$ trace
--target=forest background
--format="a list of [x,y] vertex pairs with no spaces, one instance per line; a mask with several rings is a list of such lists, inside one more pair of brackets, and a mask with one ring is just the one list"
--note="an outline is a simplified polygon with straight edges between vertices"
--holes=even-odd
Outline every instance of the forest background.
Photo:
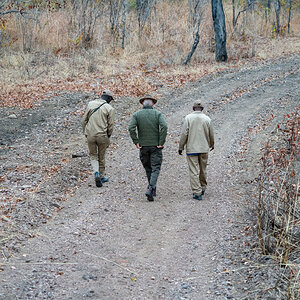
[[[212,2],[205,0],[92,0],[25,0],[21,1],[0,0],[0,30],[1,106],[17,106],[29,108],[52,91],[63,90],[101,91],[103,87],[110,88],[117,96],[140,95],[151,92],[164,85],[176,88],[186,82],[217,71],[239,66],[249,61],[270,59],[296,53],[299,49],[299,0],[251,0],[247,1],[241,0],[223,1],[227,37],[225,45],[228,57],[227,63],[216,63],[214,29],[211,8]],[[223,2],[214,0],[219,6]]]

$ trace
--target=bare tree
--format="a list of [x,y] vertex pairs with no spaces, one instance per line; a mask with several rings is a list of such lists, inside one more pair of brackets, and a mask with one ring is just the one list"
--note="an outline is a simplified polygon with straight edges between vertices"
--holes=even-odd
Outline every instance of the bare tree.
[[265,14],[266,20],[267,22],[270,14],[271,6],[271,0],[267,0],[267,7],[265,9]]
[[290,33],[290,24],[291,18],[292,4],[292,0],[288,0],[288,33]]
[[102,2],[97,2],[93,0],[79,0],[77,1],[73,1],[73,9],[75,17],[75,23],[77,26],[77,30],[76,34],[75,39],[80,40],[85,48],[90,48],[91,44],[94,37],[95,25],[98,18],[102,15],[104,3]]
[[277,37],[280,33],[280,15],[281,7],[280,0],[274,0],[274,7],[276,18],[276,29],[275,29]]
[[123,0],[122,5],[122,49],[125,49],[125,45],[126,29],[126,23],[127,7],[128,2],[127,0]]
[[222,2],[222,0],[211,0],[212,8],[212,13],[214,29],[215,34],[216,54],[216,60],[219,61],[227,61],[226,38],[226,32],[225,17]]
[[156,0],[136,0],[136,4],[138,21],[139,30],[138,33],[139,37],[141,37],[141,34],[148,19],[150,17],[151,11],[156,5]]
[[235,0],[232,0],[232,6],[233,16],[232,20],[233,28],[235,29],[236,26],[239,18],[241,14],[248,11],[252,4],[252,2],[250,2],[245,5],[238,11],[238,12],[236,16],[236,11],[237,9],[240,5],[240,1],[236,4]]
[[[4,17],[11,14],[15,15],[18,22],[21,34],[22,40],[21,48],[23,52],[28,52],[32,51],[33,44],[34,40],[33,36],[33,32],[36,28],[38,24],[39,20],[38,21],[39,12],[36,8],[29,6],[25,6],[23,1],[2,0],[0,3],[0,18],[6,18]],[[1,32],[2,30],[0,29],[0,45],[2,44],[2,40],[5,35]]]
[[235,12],[235,0],[232,0],[232,13],[233,11],[232,22],[232,23],[234,29],[236,25]]
[[188,64],[190,61],[198,45],[200,38],[199,29],[200,31],[200,25],[201,23],[204,10],[203,9],[204,5],[208,2],[205,0],[189,0],[188,5],[189,3],[189,18],[193,29],[193,33],[194,41],[191,49],[187,57],[184,62],[184,64]]
[[109,0],[109,9],[110,15],[109,13],[110,25],[111,33],[113,40],[113,47],[115,47],[119,37],[119,26],[120,14],[122,7],[122,0]]

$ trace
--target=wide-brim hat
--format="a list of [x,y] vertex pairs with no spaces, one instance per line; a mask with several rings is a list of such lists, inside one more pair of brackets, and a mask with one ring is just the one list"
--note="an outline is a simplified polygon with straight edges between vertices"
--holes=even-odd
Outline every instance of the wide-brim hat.
[[157,103],[157,99],[154,98],[150,95],[145,95],[143,98],[139,99],[139,102],[142,104],[143,101],[146,100],[152,100],[154,104]]
[[203,108],[203,106],[201,102],[199,101],[195,101],[193,105],[193,108]]
[[112,92],[106,89],[104,91],[103,89],[102,95],[104,95],[108,96],[112,98],[112,100],[114,100]]

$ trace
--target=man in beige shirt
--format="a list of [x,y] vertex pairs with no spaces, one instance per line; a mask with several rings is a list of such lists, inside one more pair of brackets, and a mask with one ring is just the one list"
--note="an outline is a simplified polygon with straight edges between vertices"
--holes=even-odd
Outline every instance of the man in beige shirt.
[[184,123],[180,140],[178,152],[180,156],[186,145],[186,151],[190,177],[190,182],[193,193],[193,199],[202,200],[207,184],[207,179],[206,169],[208,158],[208,152],[214,149],[214,136],[210,118],[203,113],[203,106],[200,101],[196,101],[193,106],[194,112],[186,116]]
[[89,102],[86,110],[84,115],[82,119],[82,125],[84,133],[87,138],[90,159],[91,163],[94,173],[96,186],[101,187],[104,182],[108,182],[108,177],[105,177],[105,154],[106,150],[109,145],[110,141],[110,137],[113,131],[114,123],[115,110],[109,103],[114,99],[111,92],[107,90],[104,90],[101,97]]

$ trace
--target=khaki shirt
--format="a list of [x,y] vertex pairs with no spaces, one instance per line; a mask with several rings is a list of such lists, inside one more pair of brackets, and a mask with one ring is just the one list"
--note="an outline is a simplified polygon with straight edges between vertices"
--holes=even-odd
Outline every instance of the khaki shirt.
[[[86,136],[92,136],[101,135],[110,137],[113,131],[115,114],[115,109],[109,104],[104,100],[100,99],[96,99],[96,100],[89,102],[86,110],[84,115],[82,119],[82,123],[83,131]],[[102,104],[103,104],[97,111],[93,113],[94,109],[98,108]]]
[[183,150],[186,144],[186,154],[201,153],[208,153],[210,148],[214,147],[214,138],[213,129],[211,123],[211,119],[202,112],[200,111],[194,111],[194,112],[186,116],[183,126],[182,132],[179,144],[179,150]]

